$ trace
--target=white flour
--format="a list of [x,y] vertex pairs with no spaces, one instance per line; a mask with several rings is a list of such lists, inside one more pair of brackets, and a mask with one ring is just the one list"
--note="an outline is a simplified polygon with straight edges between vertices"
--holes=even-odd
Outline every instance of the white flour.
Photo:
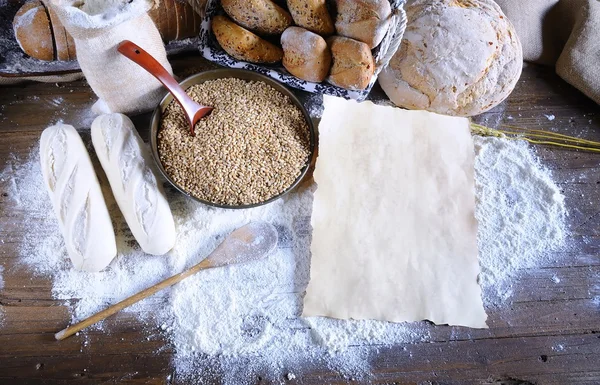
[[477,200],[476,216],[479,222],[478,233],[478,241],[482,271],[480,278],[484,294],[484,302],[489,306],[502,304],[511,296],[515,273],[523,269],[539,266],[548,251],[555,249],[562,244],[565,238],[565,218],[567,214],[563,197],[548,171],[544,169],[526,142],[474,137],[477,154],[475,165]]
[[[77,272],[71,269],[41,180],[36,148],[31,158],[25,162],[12,158],[0,175],[0,185],[23,211],[23,218],[18,225],[28,228],[21,243],[20,260],[36,273],[53,277],[53,294],[55,298],[69,300],[74,320],[80,319],[192,265],[209,254],[228,232],[252,220],[265,220],[277,226],[280,237],[280,247],[266,260],[243,265],[205,271],[127,310],[136,312],[148,308],[163,310],[155,316],[156,326],[175,346],[174,364],[179,376],[209,383],[211,376],[223,377],[222,383],[242,383],[254,373],[271,373],[276,378],[300,376],[305,365],[326,365],[351,379],[368,376],[370,356],[378,346],[409,343],[428,338],[426,323],[397,324],[375,321],[350,321],[299,318],[303,291],[308,281],[310,233],[309,220],[313,187],[305,187],[272,204],[249,210],[225,210],[208,208],[174,193],[168,193],[179,237],[176,246],[167,256],[147,256],[140,251],[118,212],[108,189],[104,190],[114,220],[120,254],[106,271],[94,274]],[[519,269],[536,266],[544,261],[544,251],[561,244],[564,234],[565,207],[559,191],[526,144],[512,141],[476,138],[477,152],[476,166],[479,230],[482,272],[481,279],[486,307],[506,304]],[[101,185],[107,186],[104,176],[100,174]]]

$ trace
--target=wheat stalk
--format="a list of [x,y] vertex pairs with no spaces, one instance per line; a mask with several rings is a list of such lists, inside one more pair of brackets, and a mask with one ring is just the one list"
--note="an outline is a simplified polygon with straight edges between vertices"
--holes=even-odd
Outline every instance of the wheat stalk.
[[476,135],[505,138],[515,140],[524,140],[533,144],[548,145],[560,147],[600,153],[600,142],[591,141],[557,133],[541,130],[520,128],[515,126],[505,125],[506,129],[495,129],[474,123],[471,123],[471,132]]

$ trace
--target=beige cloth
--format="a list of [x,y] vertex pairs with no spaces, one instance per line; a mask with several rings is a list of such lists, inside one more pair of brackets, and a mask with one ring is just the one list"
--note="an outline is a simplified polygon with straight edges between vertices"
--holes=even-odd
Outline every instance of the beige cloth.
[[319,128],[319,154],[313,177],[318,187],[314,196],[312,219],[313,233],[311,248],[311,275],[304,302],[303,316],[385,320],[394,322],[428,320],[436,323],[486,328],[486,317],[477,280],[479,274],[474,183],[474,150],[468,119],[445,116],[423,111],[408,111],[387,106],[377,106],[370,102],[359,103],[325,95],[324,112]]
[[118,112],[134,114],[154,109],[166,92],[158,80],[117,51],[118,44],[124,40],[131,40],[151,55],[172,74],[171,66],[167,60],[165,48],[157,28],[146,13],[152,4],[149,0],[134,0],[127,2],[105,2],[101,0],[87,1],[82,4],[77,0],[51,0],[50,4],[75,42],[78,62],[90,86],[99,98],[98,102],[91,108],[98,113]]
[[547,65],[556,65],[556,71],[566,81],[580,90],[600,105],[600,0],[496,0],[515,27],[522,42],[525,60]]

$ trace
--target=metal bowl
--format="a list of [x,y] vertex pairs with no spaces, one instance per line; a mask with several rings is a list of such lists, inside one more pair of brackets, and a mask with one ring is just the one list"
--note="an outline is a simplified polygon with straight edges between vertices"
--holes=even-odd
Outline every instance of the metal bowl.
[[298,178],[285,190],[281,193],[265,201],[253,204],[245,205],[224,205],[200,199],[190,194],[172,180],[162,165],[158,152],[158,133],[160,126],[161,118],[168,105],[173,101],[173,96],[169,93],[163,98],[151,117],[150,128],[150,133],[151,151],[156,164],[162,175],[179,191],[192,199],[204,204],[215,207],[231,209],[245,209],[260,206],[271,202],[283,196],[296,187],[302,180],[308,171],[314,155],[315,145],[315,138],[314,127],[310,116],[300,101],[290,90],[280,83],[264,75],[252,71],[237,69],[226,68],[222,69],[210,70],[189,77],[179,83],[183,88],[186,89],[196,84],[200,84],[206,81],[225,78],[234,78],[252,81],[260,81],[269,85],[283,94],[289,97],[292,102],[302,111],[309,129],[309,144],[310,154],[306,164],[302,169]]

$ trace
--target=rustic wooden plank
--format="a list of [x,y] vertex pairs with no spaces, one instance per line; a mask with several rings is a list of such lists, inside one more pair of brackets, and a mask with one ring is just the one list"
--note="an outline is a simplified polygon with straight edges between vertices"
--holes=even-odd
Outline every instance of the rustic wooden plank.
[[[373,373],[365,377],[374,384],[409,383],[452,384],[518,384],[520,380],[538,384],[600,384],[600,282],[600,225],[600,155],[546,147],[537,147],[537,154],[564,192],[570,213],[569,220],[572,233],[567,247],[557,252],[540,268],[526,270],[514,280],[512,304],[488,308],[491,329],[480,330],[443,326],[425,326],[431,336],[428,342],[390,347],[373,346],[370,358]],[[179,383],[172,375],[171,359],[173,352],[159,331],[139,321],[135,315],[124,313],[103,322],[104,331],[92,330],[61,343],[52,340],[52,333],[65,326],[70,319],[63,302],[52,299],[50,280],[36,276],[19,264],[16,255],[19,239],[28,226],[20,220],[27,209],[16,208],[11,193],[11,179],[0,181],[0,262],[4,267],[5,288],[0,293],[4,319],[0,332],[0,383],[61,384],[75,380],[83,384],[111,383],[152,384]],[[60,85],[28,83],[24,85],[4,87],[0,90],[0,169],[12,162],[25,160],[37,144],[42,129],[60,119],[85,130],[94,116],[88,110],[96,98],[84,81]],[[552,69],[528,66],[515,92],[506,102],[474,120],[494,127],[502,123],[529,128],[552,129],[563,133],[600,141],[600,108],[554,75]],[[327,367],[323,361],[311,362],[307,360],[288,369],[298,377],[290,382],[284,377],[274,383],[333,384],[362,383],[365,378],[351,379]],[[211,66],[200,58],[184,58],[175,62],[176,72],[183,75]],[[142,135],[147,141],[149,114],[132,117]],[[250,373],[248,383],[268,383],[260,373]],[[246,369],[242,362],[237,370],[242,375]],[[211,383],[219,383],[217,369]],[[554,121],[544,115],[555,115]]]

